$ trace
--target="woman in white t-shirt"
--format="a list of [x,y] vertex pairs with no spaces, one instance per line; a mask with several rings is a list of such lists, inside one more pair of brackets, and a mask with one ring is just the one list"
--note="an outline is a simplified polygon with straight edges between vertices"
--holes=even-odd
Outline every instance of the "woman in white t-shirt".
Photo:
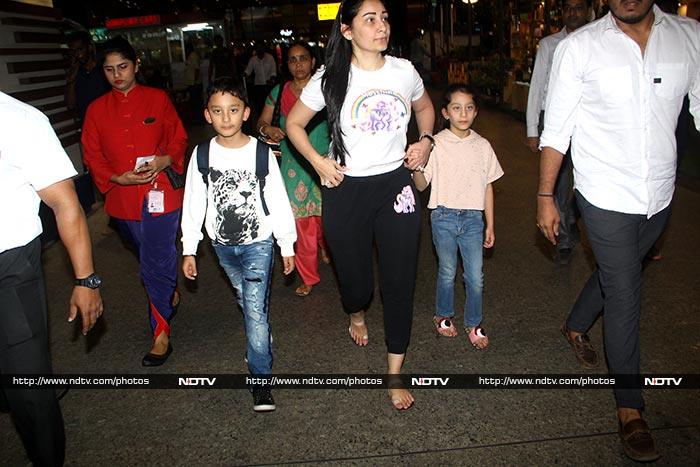
[[[417,72],[409,61],[383,55],[389,43],[390,30],[386,6],[381,0],[355,0],[342,2],[326,48],[326,67],[318,71],[304,89],[299,100],[287,118],[286,126],[288,137],[319,174],[323,188],[323,227],[338,274],[342,303],[350,319],[349,333],[355,343],[363,347],[369,342],[364,313],[371,300],[374,287],[372,258],[374,241],[377,245],[380,287],[384,306],[384,320],[389,374],[400,374],[410,336],[420,223],[420,207],[410,171],[421,168],[427,163],[432,144],[432,131],[435,117],[432,103]],[[326,107],[332,138],[328,156],[319,154],[312,146],[304,129],[313,116]],[[396,409],[408,409],[415,399],[402,385],[390,385],[389,396]],[[406,132],[413,109],[421,137],[406,150]]]

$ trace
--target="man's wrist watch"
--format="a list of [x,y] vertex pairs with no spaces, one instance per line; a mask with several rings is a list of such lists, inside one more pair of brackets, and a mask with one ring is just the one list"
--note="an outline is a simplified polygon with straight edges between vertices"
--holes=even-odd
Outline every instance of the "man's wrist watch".
[[96,273],[93,273],[88,276],[82,279],[76,278],[74,282],[74,286],[80,286],[87,287],[91,289],[96,289],[101,286],[102,280]]

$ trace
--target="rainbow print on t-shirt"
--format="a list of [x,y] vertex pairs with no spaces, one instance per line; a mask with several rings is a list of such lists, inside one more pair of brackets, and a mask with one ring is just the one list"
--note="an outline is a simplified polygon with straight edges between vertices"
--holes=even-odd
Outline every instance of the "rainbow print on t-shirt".
[[403,129],[410,117],[409,108],[404,98],[399,94],[391,90],[379,89],[372,89],[361,94],[355,101],[351,109],[351,127],[366,132],[374,134],[378,132],[395,132]]

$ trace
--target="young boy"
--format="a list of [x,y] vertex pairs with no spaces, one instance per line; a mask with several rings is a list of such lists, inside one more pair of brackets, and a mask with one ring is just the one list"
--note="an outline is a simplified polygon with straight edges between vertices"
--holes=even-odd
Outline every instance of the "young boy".
[[[200,172],[196,147],[191,158],[186,177],[182,221],[183,271],[186,278],[193,280],[197,277],[196,252],[199,241],[203,239],[202,228],[203,222],[221,264],[236,292],[238,302],[243,311],[247,338],[247,360],[250,373],[259,377],[271,374],[272,358],[268,311],[269,286],[274,256],[272,234],[276,239],[283,257],[285,276],[294,270],[294,244],[296,237],[294,218],[279,169],[272,152],[268,150],[268,173],[262,185],[256,177],[256,160],[257,140],[242,133],[242,123],[248,119],[250,112],[246,94],[242,84],[231,78],[224,77],[213,81],[207,92],[208,100],[204,115],[218,135],[209,142],[208,172]],[[259,412],[276,410],[269,384],[253,386],[254,411]],[[264,204],[261,198],[261,186],[264,185]],[[265,214],[265,204],[270,214]]]

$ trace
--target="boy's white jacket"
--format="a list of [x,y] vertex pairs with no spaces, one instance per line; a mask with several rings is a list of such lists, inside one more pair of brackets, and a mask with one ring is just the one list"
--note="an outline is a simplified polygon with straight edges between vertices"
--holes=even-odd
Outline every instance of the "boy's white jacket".
[[209,165],[209,182],[206,186],[198,167],[195,147],[190,160],[186,176],[181,228],[182,232],[183,255],[196,255],[198,243],[203,239],[202,226],[203,222],[209,238],[218,243],[230,245],[245,245],[266,239],[273,234],[280,248],[282,256],[294,256],[294,243],[297,238],[294,218],[279,168],[273,153],[269,153],[269,172],[266,178],[264,194],[270,216],[264,216],[255,170],[257,140],[251,137],[244,147],[233,149],[220,146],[213,137],[210,142]]

